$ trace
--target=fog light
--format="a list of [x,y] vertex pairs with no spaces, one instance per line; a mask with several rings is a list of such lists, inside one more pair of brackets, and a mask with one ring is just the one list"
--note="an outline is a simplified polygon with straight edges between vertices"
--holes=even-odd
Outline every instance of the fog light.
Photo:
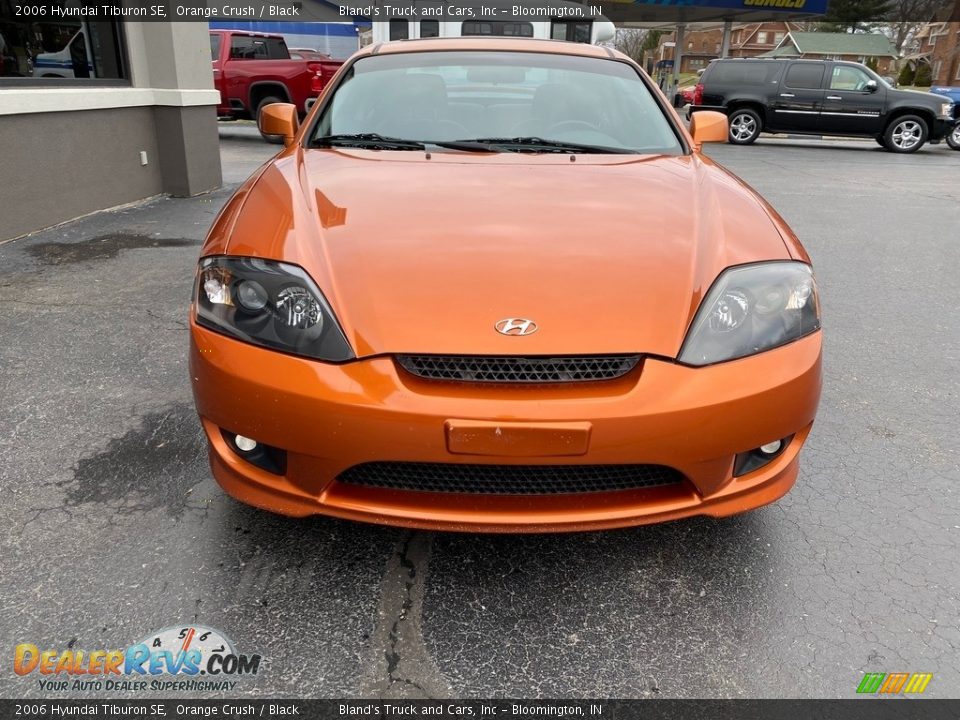
[[257,442],[254,440],[240,435],[236,435],[234,441],[238,449],[244,452],[249,452],[254,450],[257,446]]
[[759,450],[766,455],[772,455],[776,453],[781,449],[782,443],[779,439],[775,441],[759,446]]
[[791,435],[783,439],[772,441],[746,452],[740,453],[735,456],[733,475],[739,477],[759,469],[770,463],[782,453],[794,437]]
[[221,435],[235,454],[246,462],[274,474],[285,475],[287,463],[285,450],[277,448],[241,435],[236,434],[221,428]]

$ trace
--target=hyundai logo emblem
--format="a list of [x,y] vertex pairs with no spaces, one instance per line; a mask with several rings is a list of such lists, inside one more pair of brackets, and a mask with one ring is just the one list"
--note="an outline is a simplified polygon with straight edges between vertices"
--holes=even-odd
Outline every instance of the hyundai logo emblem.
[[507,318],[496,322],[495,328],[500,334],[514,336],[523,336],[530,335],[536,332],[538,328],[537,324],[531,320],[523,318]]

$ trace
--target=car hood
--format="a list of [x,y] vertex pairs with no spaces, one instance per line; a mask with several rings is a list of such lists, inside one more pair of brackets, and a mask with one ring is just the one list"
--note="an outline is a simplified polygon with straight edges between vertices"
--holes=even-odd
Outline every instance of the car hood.
[[[748,187],[718,166],[699,156],[637,156],[434,153],[351,150],[303,150],[297,147],[268,164],[242,192],[242,205],[233,202],[223,252],[283,260],[304,267],[325,293],[358,357],[384,353],[513,354],[639,353],[675,357],[698,305],[717,275],[729,265],[791,256],[767,207]],[[500,335],[493,326],[504,318],[526,318],[535,321],[538,332],[521,337]]]

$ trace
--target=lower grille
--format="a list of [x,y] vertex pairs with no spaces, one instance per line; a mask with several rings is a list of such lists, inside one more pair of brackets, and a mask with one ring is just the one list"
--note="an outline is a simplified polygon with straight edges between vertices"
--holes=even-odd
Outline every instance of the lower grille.
[[409,355],[399,355],[396,360],[405,370],[419,377],[430,379],[475,382],[514,383],[544,383],[579,382],[614,379],[627,374],[639,363],[640,355],[546,357],[483,356]]
[[675,469],[660,465],[501,465],[401,462],[370,462],[351,467],[338,476],[338,481],[349,484],[410,491],[510,495],[543,495],[631,490],[676,484],[683,481],[683,476]]

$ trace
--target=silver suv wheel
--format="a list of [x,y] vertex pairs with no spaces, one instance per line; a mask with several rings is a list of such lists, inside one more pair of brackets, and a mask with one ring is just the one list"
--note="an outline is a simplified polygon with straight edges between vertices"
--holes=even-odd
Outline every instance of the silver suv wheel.
[[916,121],[910,120],[903,120],[896,125],[891,136],[891,141],[898,149],[906,151],[912,149],[923,141],[923,129]]
[[747,141],[757,133],[757,124],[753,117],[747,114],[739,114],[734,119],[730,125],[730,134],[736,140],[741,141]]

